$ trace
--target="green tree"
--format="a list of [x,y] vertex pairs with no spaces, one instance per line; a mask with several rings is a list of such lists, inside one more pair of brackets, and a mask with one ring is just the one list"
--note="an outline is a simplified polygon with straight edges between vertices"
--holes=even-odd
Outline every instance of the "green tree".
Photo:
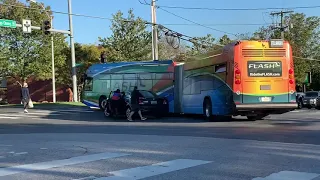
[[[46,79],[51,78],[51,49],[50,36],[46,36],[40,30],[33,30],[31,34],[27,34],[23,33],[21,28],[12,29],[6,28],[0,28],[0,34],[1,50],[5,50],[1,54],[2,57],[0,61],[1,67],[0,74],[2,70],[2,75],[13,76],[21,78],[26,78],[31,76],[35,76],[39,79]],[[4,5],[0,6],[0,19],[9,19],[17,21],[17,23],[22,24],[22,19],[31,19],[33,26],[41,26],[43,20],[48,19],[47,15],[43,12],[37,4],[32,3],[30,8],[39,8],[39,11],[26,8],[20,8],[15,6],[19,6],[27,7],[26,5],[16,0],[0,0],[1,4],[9,4],[14,6],[6,6]],[[64,36],[60,34],[53,35],[55,44],[55,63],[58,65],[64,63],[64,55],[60,52],[66,45]],[[50,10],[50,7],[46,7],[47,10]]]
[[[88,68],[89,67],[94,64],[100,63],[100,57],[101,53],[106,51],[103,47],[90,44],[83,44],[75,43],[75,49],[77,68],[76,66],[77,74],[78,90],[78,94],[80,97],[83,87],[83,83],[84,83],[82,78]],[[72,72],[71,55],[70,48],[67,47],[64,49],[64,53],[66,57],[66,59],[65,63],[58,67],[59,71],[61,72],[59,76],[57,78],[58,83],[64,85],[68,85],[66,86],[72,87]]]
[[[302,13],[294,13],[284,18],[290,23],[294,24],[292,28],[285,32],[285,40],[289,41],[292,47],[294,57],[295,71],[296,79],[298,84],[301,85],[305,77],[305,72],[311,70],[310,63],[315,63],[306,60],[302,58],[314,58],[319,55],[319,32],[320,18],[315,16],[309,17]],[[280,38],[280,30],[274,30],[269,27],[261,27],[254,35],[262,39],[276,38]],[[296,58],[298,57],[303,57],[301,58]]]
[[132,61],[151,59],[151,32],[147,31],[145,22],[140,18],[136,18],[134,14],[132,8],[128,12],[128,17],[126,18],[123,17],[123,13],[119,11],[113,16],[112,27],[111,25],[112,34],[110,37],[104,38],[98,38],[102,46],[106,48],[109,53],[108,55],[109,61]]
[[165,37],[164,38],[160,38],[158,42],[159,55],[159,59],[162,60],[176,60],[176,58],[182,54],[185,54],[186,52],[186,47],[184,43],[180,41],[180,43],[177,39],[177,42],[179,46],[177,48],[172,46],[173,45],[168,44],[168,43]]
[[205,35],[207,36],[200,37],[196,37],[191,40],[192,44],[191,46],[187,46],[188,50],[188,56],[194,56],[203,54],[207,53],[211,49],[215,47],[216,43],[215,42],[215,38],[210,34]]
[[222,36],[219,40],[219,44],[224,45],[226,45],[232,42],[232,40],[226,35]]

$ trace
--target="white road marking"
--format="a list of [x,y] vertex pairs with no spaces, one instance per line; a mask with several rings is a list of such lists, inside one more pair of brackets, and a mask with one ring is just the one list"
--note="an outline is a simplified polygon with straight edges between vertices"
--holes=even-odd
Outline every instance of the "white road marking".
[[100,160],[115,158],[129,155],[130,154],[118,153],[101,153],[99,154],[95,154],[83,156],[73,157],[69,159],[57,160],[45,162],[30,164],[16,166],[12,167],[4,168],[0,168],[0,177],[16,174],[26,172],[38,170],[43,170],[47,169],[60,167],[82,163],[90,162]]
[[94,180],[136,180],[150,177],[162,174],[179,170],[188,168],[205,164],[210,163],[210,161],[195,160],[187,159],[179,159],[171,161],[170,161],[149,165],[151,166],[146,166],[122,170],[110,172],[107,172],[113,175],[113,176],[98,178]]
[[47,150],[49,148],[39,148],[42,150]]
[[262,177],[251,179],[254,180],[311,180],[319,176],[320,176],[320,174],[310,173],[303,172],[289,171],[280,171],[282,172],[274,173],[264,178],[260,178]]
[[0,156],[0,160],[1,159],[5,158],[5,156]]
[[7,153],[11,154],[14,154],[16,152],[12,151]]
[[0,114],[0,118],[5,117],[3,118],[16,119],[23,117],[33,118],[40,117],[38,116],[31,116],[27,114],[31,114],[29,113],[25,114],[27,113],[20,114],[18,113],[16,114]]
[[10,145],[0,144],[0,147],[12,147],[14,145]]
[[19,152],[21,153],[16,153],[14,154],[15,156],[20,155],[28,154],[28,152]]
[[0,119],[19,119],[19,117],[5,116],[0,116]]
[[88,176],[90,177],[86,177],[78,179],[72,179],[75,180],[93,180],[97,178],[98,177],[92,176]]

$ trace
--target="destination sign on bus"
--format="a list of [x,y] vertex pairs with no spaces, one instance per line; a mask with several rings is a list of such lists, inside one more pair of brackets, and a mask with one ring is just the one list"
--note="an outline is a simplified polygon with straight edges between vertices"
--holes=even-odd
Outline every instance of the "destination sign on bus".
[[282,75],[282,65],[281,61],[248,61],[248,76],[253,77],[281,77]]

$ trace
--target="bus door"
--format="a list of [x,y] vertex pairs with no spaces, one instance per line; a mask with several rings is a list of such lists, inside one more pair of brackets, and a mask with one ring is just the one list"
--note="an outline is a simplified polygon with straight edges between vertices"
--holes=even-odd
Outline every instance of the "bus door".
[[289,91],[288,80],[284,77],[288,76],[287,72],[283,70],[287,65],[282,63],[285,61],[277,60],[247,60],[243,66],[247,68],[244,70],[245,74],[243,74],[244,79],[242,84],[243,94],[243,103],[278,103],[289,102],[288,91]]

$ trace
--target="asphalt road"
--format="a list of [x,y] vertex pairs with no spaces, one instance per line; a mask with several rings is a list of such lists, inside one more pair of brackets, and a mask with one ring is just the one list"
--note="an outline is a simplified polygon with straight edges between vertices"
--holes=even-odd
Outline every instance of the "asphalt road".
[[0,107],[0,179],[12,180],[21,179],[55,179],[70,180],[75,179],[104,180],[167,179],[201,179],[234,180],[238,179],[259,180],[297,179],[302,180],[320,179],[320,111],[314,110],[300,110],[281,115],[270,116],[267,120],[251,122],[237,117],[231,121],[217,122],[207,122],[198,117],[172,117],[160,119],[149,119],[145,122],[138,121],[128,122],[122,119],[104,119],[102,112],[89,109],[32,109],[29,114],[24,114],[21,109]]

